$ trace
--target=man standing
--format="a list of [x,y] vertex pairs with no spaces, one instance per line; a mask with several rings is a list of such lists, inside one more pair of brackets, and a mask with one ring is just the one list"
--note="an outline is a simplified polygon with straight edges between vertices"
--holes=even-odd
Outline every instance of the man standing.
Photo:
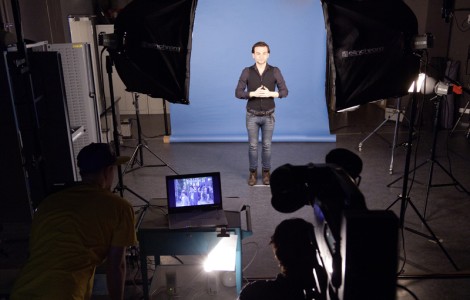
[[279,68],[267,64],[270,52],[269,46],[265,42],[259,41],[252,46],[252,56],[255,61],[254,65],[244,68],[242,72],[235,92],[235,96],[240,99],[247,99],[246,111],[246,125],[248,133],[249,145],[249,176],[248,183],[251,187],[256,184],[257,180],[259,131],[261,130],[262,138],[262,180],[264,185],[269,185],[270,172],[271,166],[271,148],[272,138],[275,122],[275,114],[274,116],[275,105],[274,98],[285,98],[288,94],[288,90],[283,77]]
[[135,229],[133,208],[126,200],[110,192],[116,170],[115,166],[127,162],[129,157],[116,157],[107,143],[93,143],[81,149],[76,161],[83,181],[51,195],[41,202],[33,218],[30,240],[30,256],[15,283],[11,295],[10,300],[42,299],[61,300],[61,299],[80,300],[91,298],[95,268],[106,261],[109,299],[123,300],[126,271],[125,257],[126,248],[137,243]]

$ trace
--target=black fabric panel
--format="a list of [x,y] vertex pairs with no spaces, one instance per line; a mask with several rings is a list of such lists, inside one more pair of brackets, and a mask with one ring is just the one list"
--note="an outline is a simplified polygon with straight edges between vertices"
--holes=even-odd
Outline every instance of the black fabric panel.
[[116,19],[115,26],[115,32],[118,42],[117,49],[111,53],[118,73],[125,85],[128,91],[142,93],[158,98],[162,98],[174,103],[189,104],[189,92],[191,39],[197,0],[134,0],[121,11]]
[[417,35],[417,21],[415,15],[401,0],[349,1],[328,1],[322,1],[328,37],[328,51],[331,71],[330,75],[334,85],[334,94],[331,108],[335,111],[381,99],[406,95],[412,81],[416,78],[419,71],[419,57],[412,50],[412,38]]

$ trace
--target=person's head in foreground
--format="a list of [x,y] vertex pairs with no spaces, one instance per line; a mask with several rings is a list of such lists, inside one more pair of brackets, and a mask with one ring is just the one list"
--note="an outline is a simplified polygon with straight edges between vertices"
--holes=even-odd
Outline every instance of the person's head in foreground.
[[109,145],[105,143],[92,143],[82,148],[77,157],[77,164],[80,170],[80,174],[83,182],[97,184],[106,189],[111,189],[114,178],[115,166],[122,164],[128,161],[130,157],[124,156],[116,156]]
[[281,270],[275,279],[271,280],[258,280],[250,283],[244,287],[239,296],[239,300],[262,300],[266,299],[273,300],[298,300],[313,299],[315,287],[314,269],[317,265],[316,250],[316,241],[314,235],[314,228],[312,224],[300,218],[292,218],[283,221],[276,227],[270,243]]
[[281,272],[288,277],[300,277],[307,273],[311,274],[316,258],[315,254],[316,246],[314,228],[312,224],[300,218],[291,218],[283,221],[276,227],[274,233],[271,238],[271,243],[276,259],[280,262]]

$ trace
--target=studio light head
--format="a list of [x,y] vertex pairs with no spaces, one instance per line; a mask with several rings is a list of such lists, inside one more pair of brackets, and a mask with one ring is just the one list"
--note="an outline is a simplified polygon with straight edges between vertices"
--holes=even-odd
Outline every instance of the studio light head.
[[433,47],[434,43],[434,36],[430,33],[425,33],[427,34],[418,35],[413,38],[413,43],[412,48],[417,50],[428,49]]
[[109,50],[116,50],[118,46],[117,35],[113,33],[112,34],[108,34],[104,32],[100,32],[98,35],[98,44],[108,49]]
[[432,77],[427,75],[424,73],[420,73],[417,80],[413,81],[408,91],[413,94],[415,88],[414,86],[417,81],[416,92],[427,95],[434,94],[438,96],[442,96],[449,95],[453,93],[462,94],[463,88],[461,85],[454,83],[456,82],[450,83],[451,82],[438,81]]
[[416,92],[417,92],[428,95],[433,93],[434,92],[434,88],[436,84],[436,80],[432,77],[429,76],[424,73],[420,73],[418,76],[417,80],[416,80],[412,82],[410,87],[408,90],[409,94],[415,92],[415,83],[417,82]]
[[435,85],[434,90],[435,94],[439,96],[447,95],[451,94],[453,89],[451,84],[440,81]]

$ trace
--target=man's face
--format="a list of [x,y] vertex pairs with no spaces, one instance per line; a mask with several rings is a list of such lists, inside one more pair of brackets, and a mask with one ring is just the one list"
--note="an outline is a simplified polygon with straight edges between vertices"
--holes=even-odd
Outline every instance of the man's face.
[[255,47],[253,55],[253,58],[257,64],[264,64],[266,63],[268,58],[269,58],[268,48],[265,46],[258,46],[260,47]]

